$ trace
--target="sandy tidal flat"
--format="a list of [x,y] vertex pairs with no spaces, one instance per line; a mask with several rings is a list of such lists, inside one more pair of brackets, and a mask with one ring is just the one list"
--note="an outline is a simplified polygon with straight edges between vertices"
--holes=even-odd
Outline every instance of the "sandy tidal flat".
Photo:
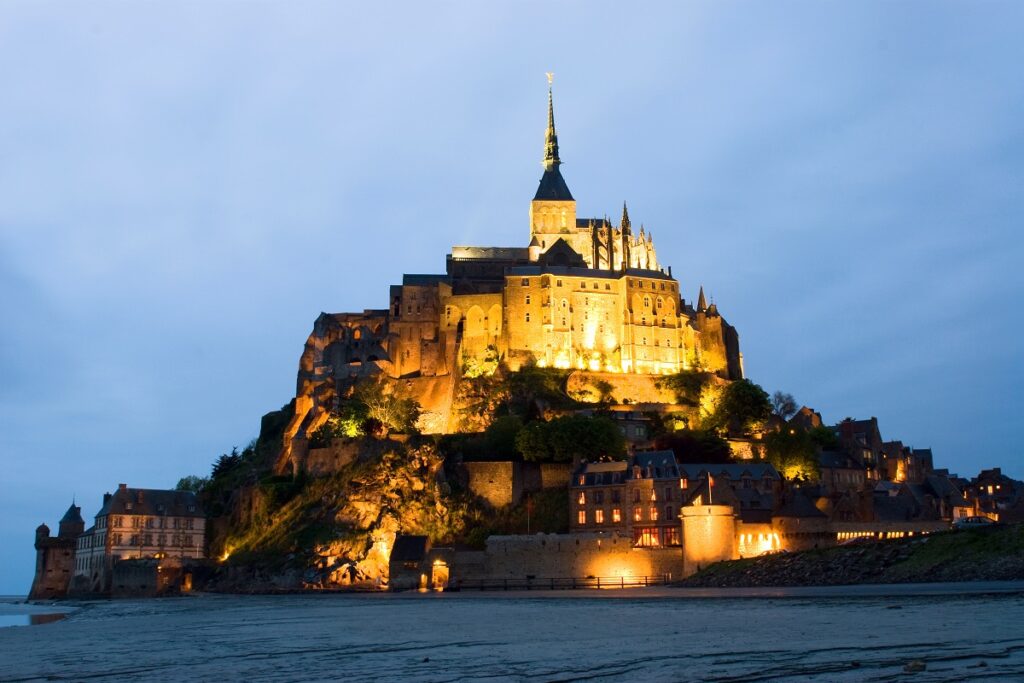
[[909,596],[896,587],[889,592],[811,593],[772,591],[766,597],[664,588],[632,591],[511,594],[204,596],[144,601],[83,603],[60,622],[0,629],[0,681],[51,680],[229,680],[266,681],[346,680],[493,681],[511,680],[780,681],[812,680],[837,681],[902,680],[908,662],[923,662],[926,670],[913,674],[913,681],[1024,680],[1024,593],[963,595],[954,587]]

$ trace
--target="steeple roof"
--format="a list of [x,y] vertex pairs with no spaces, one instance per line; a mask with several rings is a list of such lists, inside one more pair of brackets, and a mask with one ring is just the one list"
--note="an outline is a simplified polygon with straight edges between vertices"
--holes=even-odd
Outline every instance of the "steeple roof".
[[697,305],[697,312],[703,311],[707,309],[707,305],[705,296],[702,285],[699,291],[699,295]]
[[557,136],[554,123],[552,90],[549,85],[548,112],[548,119],[545,144],[545,154],[543,162],[544,172],[533,200],[560,201],[573,201],[573,198],[560,172],[559,167],[561,163],[559,156]]
[[630,229],[631,225],[628,213],[626,202],[624,200],[620,228],[624,231]]
[[81,508],[73,503],[60,521],[61,523],[74,522],[80,522],[85,523],[81,515]]

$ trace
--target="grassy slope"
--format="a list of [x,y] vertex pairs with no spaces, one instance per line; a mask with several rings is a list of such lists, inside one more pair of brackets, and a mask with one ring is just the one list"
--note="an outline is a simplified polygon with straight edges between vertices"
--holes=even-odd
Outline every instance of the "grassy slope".
[[685,585],[718,586],[841,585],[845,584],[1024,579],[1024,525],[1010,525],[984,529],[948,532],[915,539],[904,539],[724,562],[713,565],[685,581]]

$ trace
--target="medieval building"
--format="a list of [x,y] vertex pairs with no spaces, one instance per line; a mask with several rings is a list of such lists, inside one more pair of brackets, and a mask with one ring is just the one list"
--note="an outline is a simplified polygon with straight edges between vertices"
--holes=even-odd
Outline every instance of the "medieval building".
[[[529,236],[525,247],[452,247],[443,274],[405,274],[401,284],[391,285],[387,309],[319,315],[300,360],[295,417],[285,440],[308,435],[324,420],[326,411],[354,378],[379,373],[403,382],[424,408],[423,432],[444,431],[451,426],[443,408],[450,405],[456,381],[465,368],[499,358],[513,371],[527,364],[611,374],[649,376],[674,373],[689,368],[701,368],[729,380],[743,375],[738,335],[700,290],[695,303],[683,299],[679,282],[659,260],[651,231],[634,227],[624,203],[619,221],[577,216],[577,204],[562,174],[551,92],[549,88],[542,178],[529,207]],[[286,466],[291,446],[287,444],[279,468]]]

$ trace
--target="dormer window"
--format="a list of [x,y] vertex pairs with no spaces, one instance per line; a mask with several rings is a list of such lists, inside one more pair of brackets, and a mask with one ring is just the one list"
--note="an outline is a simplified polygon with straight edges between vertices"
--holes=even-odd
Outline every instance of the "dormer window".
[[195,512],[196,508],[196,506],[191,504],[187,506],[187,511],[191,513],[191,512]]
[[130,511],[133,510],[134,504],[131,502],[126,502],[124,505],[126,511]]

